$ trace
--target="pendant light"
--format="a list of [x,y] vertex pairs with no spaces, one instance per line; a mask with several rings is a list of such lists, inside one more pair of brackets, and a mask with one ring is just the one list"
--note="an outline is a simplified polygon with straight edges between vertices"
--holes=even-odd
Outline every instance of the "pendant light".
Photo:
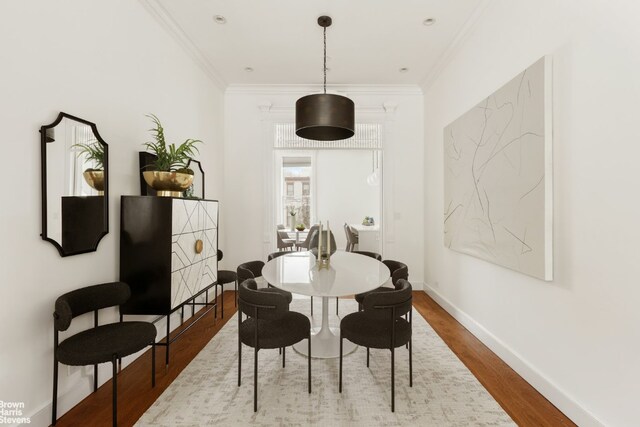
[[308,95],[296,100],[296,133],[299,137],[312,140],[327,141],[343,140],[353,136],[355,127],[354,122],[354,101],[344,96],[326,93],[326,75],[327,71],[326,62],[326,30],[332,23],[332,19],[328,16],[320,16],[317,23],[323,28],[324,36],[324,93]]

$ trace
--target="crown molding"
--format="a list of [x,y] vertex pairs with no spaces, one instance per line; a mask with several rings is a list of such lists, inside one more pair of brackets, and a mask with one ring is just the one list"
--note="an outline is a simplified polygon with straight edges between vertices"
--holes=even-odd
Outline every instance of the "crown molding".
[[462,46],[479,22],[481,17],[484,13],[490,3],[490,0],[481,0],[461,29],[447,48],[439,57],[435,64],[424,78],[418,83],[425,93],[435,81],[439,77],[451,60],[455,57]]
[[[261,84],[229,84],[226,89],[226,94],[257,94],[270,95],[279,94],[304,95],[312,93],[321,93],[323,85],[305,85],[301,84],[297,85]],[[327,93],[335,93],[357,95],[415,95],[422,96],[423,92],[422,88],[417,85],[331,85],[327,87]]]
[[144,8],[160,25],[178,44],[187,54],[205,73],[216,86],[223,90],[227,87],[227,84],[217,71],[211,62],[207,59],[205,54],[201,51],[165,8],[160,3],[158,0],[137,0]]

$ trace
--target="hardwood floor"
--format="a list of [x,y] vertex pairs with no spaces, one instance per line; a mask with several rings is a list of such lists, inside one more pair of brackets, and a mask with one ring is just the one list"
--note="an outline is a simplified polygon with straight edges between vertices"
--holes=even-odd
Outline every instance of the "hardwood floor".
[[[516,423],[522,426],[575,426],[572,422],[429,297],[423,292],[415,291],[413,305],[457,356],[478,379]],[[213,319],[213,310],[200,320],[178,340],[171,345],[171,358],[169,368],[164,367],[164,348],[157,347],[156,388],[150,388],[151,356],[150,350],[124,369],[118,376],[118,421],[121,426],[133,425],[199,352],[224,325],[235,312],[233,291],[226,291],[224,295],[225,319]],[[57,426],[75,426],[80,425],[111,426],[111,381],[108,381],[58,420]],[[189,325],[187,320],[183,327]]]

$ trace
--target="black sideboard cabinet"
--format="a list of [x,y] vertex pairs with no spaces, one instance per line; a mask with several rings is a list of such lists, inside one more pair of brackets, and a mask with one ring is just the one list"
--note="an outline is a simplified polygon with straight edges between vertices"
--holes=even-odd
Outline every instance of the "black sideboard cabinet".
[[195,297],[206,291],[208,304],[208,290],[217,282],[218,216],[218,201],[210,200],[146,196],[121,196],[120,268],[120,280],[128,284],[132,293],[130,299],[120,307],[120,315],[156,315],[167,316],[167,337],[170,330],[170,314],[188,303],[195,304]]

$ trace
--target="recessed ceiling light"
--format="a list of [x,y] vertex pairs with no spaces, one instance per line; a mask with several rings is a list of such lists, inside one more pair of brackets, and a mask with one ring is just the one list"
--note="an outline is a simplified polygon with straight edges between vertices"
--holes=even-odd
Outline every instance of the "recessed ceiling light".
[[246,67],[245,66],[244,71],[248,72],[252,72],[255,70],[251,67]]
[[434,25],[436,21],[435,18],[428,18],[423,21],[423,25],[428,26]]
[[399,69],[400,74],[401,73],[405,73],[409,71],[409,68],[405,67],[403,67]]
[[219,24],[225,24],[227,21],[225,17],[221,15],[215,15],[213,18],[214,21]]

